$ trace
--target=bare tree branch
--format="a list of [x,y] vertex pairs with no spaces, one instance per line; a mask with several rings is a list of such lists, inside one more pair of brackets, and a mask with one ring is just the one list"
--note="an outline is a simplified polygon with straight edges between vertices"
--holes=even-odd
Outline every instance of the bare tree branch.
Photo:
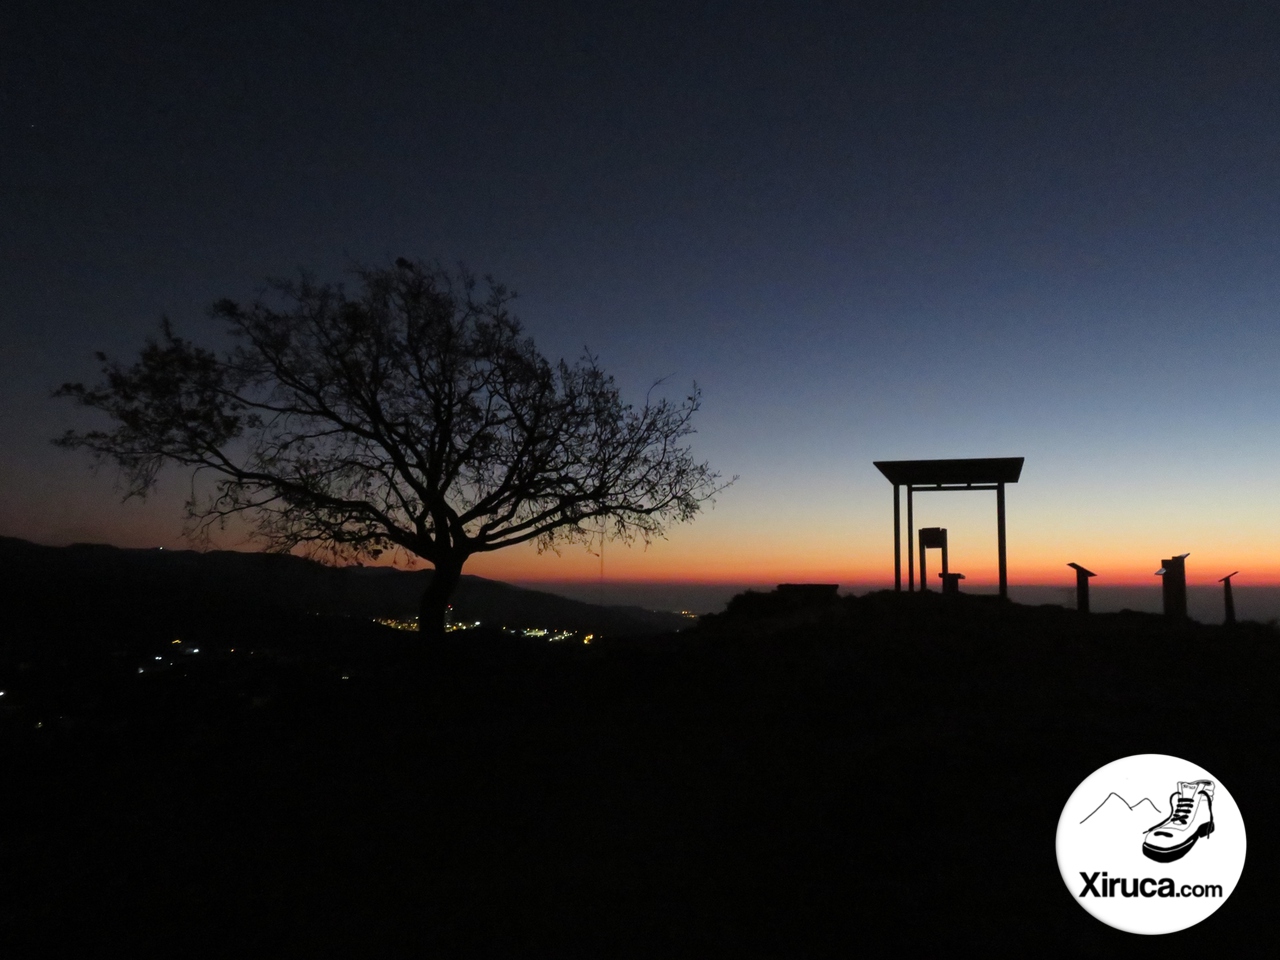
[[[489,277],[483,298],[471,273],[402,260],[386,268],[357,267],[358,295],[309,277],[269,283],[272,304],[261,298],[248,307],[222,299],[211,313],[226,323],[236,345],[222,356],[177,337],[167,319],[130,368],[99,354],[103,378],[99,385],[65,384],[54,394],[108,415],[113,429],[67,433],[53,442],[118,466],[127,482],[126,496],[146,497],[165,463],[193,470],[193,491],[186,508],[191,533],[201,535],[235,515],[246,515],[268,549],[322,548],[341,558],[375,557],[393,546],[431,561],[437,573],[423,600],[423,623],[433,632],[467,556],[534,540],[541,550],[588,537],[583,521],[606,518],[618,539],[659,537],[669,524],[688,521],[726,484],[683,445],[701,401],[697,386],[681,405],[647,398],[639,411],[622,403],[613,380],[589,353],[573,365],[547,362],[508,309],[515,295]],[[213,475],[214,490],[202,500],[195,495],[195,475]]]

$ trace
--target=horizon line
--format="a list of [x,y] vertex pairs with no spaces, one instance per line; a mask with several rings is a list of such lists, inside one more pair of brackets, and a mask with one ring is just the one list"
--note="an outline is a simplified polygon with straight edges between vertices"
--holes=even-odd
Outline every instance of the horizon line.
[[[893,590],[892,575],[883,580],[857,578],[846,581],[838,576],[817,578],[768,576],[655,578],[651,577],[553,577],[521,574],[500,576],[481,574],[466,574],[511,583],[535,584],[608,585],[620,587],[630,585],[703,586],[710,587],[733,586],[775,586],[782,583],[836,583],[841,591],[860,590],[864,591]],[[196,545],[172,547],[162,545],[122,547],[112,543],[77,541],[64,544],[50,544],[11,534],[0,534],[3,538],[16,540],[51,549],[65,549],[76,546],[105,547],[123,550],[168,550],[199,553],[223,552],[242,553],[268,553],[264,551],[212,545],[203,551]],[[1106,581],[1099,576],[1091,581],[1091,589],[1158,589],[1161,585],[1158,575],[1152,574],[1151,579]],[[1009,588],[1075,589],[1074,576],[1065,576],[1060,580],[1018,580],[1010,577]],[[392,563],[370,562],[352,562],[338,567],[382,568],[409,572],[419,572],[432,568],[430,562],[422,558],[412,557],[420,566],[408,567]],[[998,587],[998,579],[975,576],[964,580],[965,592],[973,592]],[[1232,589],[1240,590],[1280,588],[1280,576],[1251,583],[1233,580]],[[1191,588],[1218,587],[1222,580],[1211,575],[1204,578],[1188,578],[1187,586]],[[284,553],[279,555],[325,562],[302,554]]]

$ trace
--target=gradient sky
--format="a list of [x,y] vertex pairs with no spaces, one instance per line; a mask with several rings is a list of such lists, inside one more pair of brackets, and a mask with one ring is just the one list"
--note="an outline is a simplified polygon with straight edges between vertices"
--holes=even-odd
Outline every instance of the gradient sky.
[[[66,380],[96,381],[95,349],[128,359],[167,313],[183,336],[219,343],[205,310],[218,298],[251,299],[266,278],[308,269],[336,281],[353,259],[383,264],[400,255],[465,263],[516,288],[525,329],[552,360],[591,348],[634,403],[662,376],[677,399],[695,379],[705,392],[694,451],[736,482],[697,520],[647,549],[606,546],[609,580],[820,581],[882,586],[892,582],[891,488],[872,460],[1024,455],[1022,481],[1007,492],[1010,583],[1072,583],[1071,560],[1100,573],[1097,583],[1155,585],[1160,558],[1189,551],[1188,580],[1203,584],[1239,568],[1238,585],[1280,583],[1280,17],[1266,3],[358,4],[75,5],[39,2],[7,17],[0,47],[0,533],[57,545],[77,541],[179,546],[184,475],[170,473],[150,501],[121,504],[110,474],[91,475],[85,456],[52,448],[48,439],[88,420],[49,391]],[[952,566],[980,587],[996,580],[993,493],[920,495],[916,524],[948,527]],[[600,561],[579,547],[540,557],[530,546],[472,559],[465,572],[518,581],[596,578]]]

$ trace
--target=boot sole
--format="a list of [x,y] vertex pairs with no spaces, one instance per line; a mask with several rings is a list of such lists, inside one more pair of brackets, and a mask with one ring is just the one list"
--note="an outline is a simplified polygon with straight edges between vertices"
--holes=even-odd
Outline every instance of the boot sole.
[[1214,831],[1214,825],[1211,821],[1200,826],[1194,835],[1182,843],[1174,847],[1164,848],[1150,846],[1147,842],[1143,842],[1142,853],[1148,858],[1155,861],[1165,863],[1177,860],[1184,856],[1195,844],[1200,837],[1207,837]]

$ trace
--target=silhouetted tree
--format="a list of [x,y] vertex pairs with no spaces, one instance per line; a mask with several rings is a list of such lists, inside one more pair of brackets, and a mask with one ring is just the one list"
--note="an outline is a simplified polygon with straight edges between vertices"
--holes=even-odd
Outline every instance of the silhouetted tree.
[[420,603],[421,631],[441,636],[448,604],[468,557],[532,540],[542,549],[589,538],[605,517],[615,538],[648,540],[671,523],[691,520],[704,502],[726,485],[682,444],[701,399],[697,386],[681,404],[648,401],[639,411],[621,402],[617,388],[589,353],[575,364],[549,364],[507,308],[516,295],[487,277],[488,294],[477,298],[474,276],[399,258],[391,268],[358,267],[359,296],[309,277],[269,284],[284,304],[275,309],[261,299],[246,308],[228,299],[215,304],[211,313],[227,323],[236,345],[221,355],[176,336],[167,318],[128,369],[99,352],[104,380],[95,387],[66,383],[54,393],[110,415],[115,425],[111,431],[67,432],[54,444],[90,451],[98,462],[115,462],[127,480],[127,497],[147,495],[162,465],[174,464],[215,477],[211,493],[187,501],[188,535],[204,535],[231,515],[247,515],[268,549],[285,552],[301,545],[339,559],[371,558],[400,547],[435,567]]

